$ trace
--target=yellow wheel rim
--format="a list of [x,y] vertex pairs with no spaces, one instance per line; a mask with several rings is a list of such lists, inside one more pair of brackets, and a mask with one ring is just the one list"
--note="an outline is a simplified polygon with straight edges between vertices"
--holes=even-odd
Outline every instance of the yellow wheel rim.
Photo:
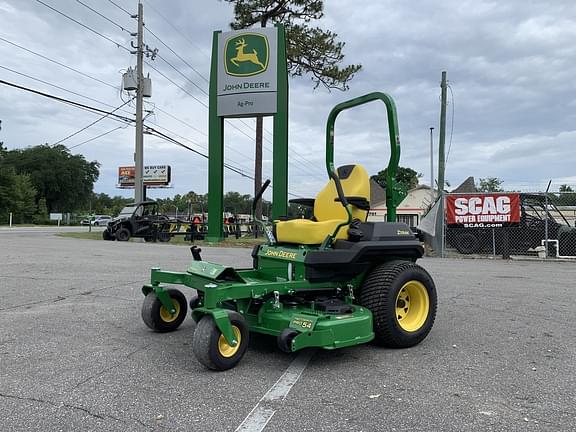
[[401,328],[408,332],[414,332],[420,329],[424,324],[429,314],[430,303],[428,293],[424,285],[418,281],[413,280],[406,283],[399,292],[396,299],[396,315],[397,321]]
[[160,312],[159,313],[162,320],[167,323],[171,323],[177,319],[180,313],[180,306],[179,302],[175,299],[172,299],[172,303],[175,310],[175,311],[174,315],[171,314],[169,310],[164,307],[163,304],[160,308]]
[[232,324],[233,335],[234,333],[234,338],[238,343],[234,346],[229,345],[223,335],[220,335],[218,342],[218,348],[219,352],[222,356],[227,358],[231,357],[235,355],[239,349],[241,345],[241,334],[240,329],[236,326]]

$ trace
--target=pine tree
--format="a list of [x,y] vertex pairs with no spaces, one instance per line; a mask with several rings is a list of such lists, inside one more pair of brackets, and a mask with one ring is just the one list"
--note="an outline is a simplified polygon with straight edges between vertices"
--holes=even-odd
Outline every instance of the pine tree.
[[[265,27],[269,24],[278,23],[284,24],[286,33],[288,72],[292,76],[302,76],[309,73],[316,88],[321,84],[330,89],[347,90],[350,81],[361,68],[361,64],[339,67],[344,58],[343,50],[345,43],[337,40],[337,34],[333,32],[309,25],[311,21],[320,19],[324,16],[323,9],[323,0],[225,0],[234,5],[234,20],[230,25],[232,29],[237,30],[248,28],[255,26]],[[261,116],[256,118],[256,146],[254,196],[260,190],[262,182],[262,143],[263,121]],[[262,213],[261,200],[256,210],[256,217],[261,219]]]

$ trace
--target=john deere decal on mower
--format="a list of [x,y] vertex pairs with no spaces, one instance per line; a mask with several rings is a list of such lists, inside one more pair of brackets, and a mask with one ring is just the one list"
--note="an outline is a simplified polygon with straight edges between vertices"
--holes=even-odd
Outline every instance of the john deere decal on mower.
[[[333,108],[328,118],[326,144],[326,164],[329,181],[314,199],[292,200],[313,207],[314,218],[276,221],[270,224],[261,223],[268,237],[268,244],[255,247],[252,254],[254,264],[252,269],[239,269],[202,261],[199,249],[192,247],[193,260],[186,272],[175,272],[152,269],[150,284],[143,287],[145,298],[142,308],[142,319],[152,330],[159,332],[173,331],[181,324],[187,314],[188,304],[183,293],[166,285],[180,285],[197,290],[190,303],[192,318],[197,322],[192,349],[198,361],[210,369],[225,370],[234,367],[245,354],[251,331],[276,336],[279,348],[289,353],[308,347],[334,349],[373,341],[379,345],[396,348],[406,348],[420,343],[431,330],[436,315],[437,297],[434,281],[425,270],[414,262],[423,255],[423,246],[407,225],[395,222],[398,199],[394,192],[394,178],[398,167],[400,151],[395,105],[391,97],[382,93],[372,93],[340,104]],[[387,197],[388,222],[366,222],[370,203],[369,176],[361,165],[344,165],[335,170],[333,162],[334,122],[340,111],[375,100],[383,100],[387,109],[391,151],[387,182],[390,193]],[[254,208],[270,182],[266,182],[254,201]]]

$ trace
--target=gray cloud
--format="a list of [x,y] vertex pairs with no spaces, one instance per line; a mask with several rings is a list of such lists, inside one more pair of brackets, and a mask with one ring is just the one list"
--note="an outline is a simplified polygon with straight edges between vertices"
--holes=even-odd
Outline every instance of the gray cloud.
[[[440,71],[447,70],[454,99],[449,96],[448,121],[454,108],[454,131],[446,175],[454,186],[471,174],[478,177],[496,176],[505,180],[504,186],[543,189],[550,178],[557,184],[576,183],[572,145],[575,135],[576,99],[572,83],[575,72],[576,3],[569,1],[544,2],[513,0],[505,1],[370,1],[326,0],[326,16],[318,25],[336,32],[345,43],[346,62],[363,64],[348,93],[313,89],[308,77],[290,80],[290,191],[296,194],[313,195],[324,182],[324,146],[325,120],[332,106],[346,99],[376,90],[390,93],[396,100],[402,146],[401,164],[424,174],[424,181],[429,181],[429,127],[433,126],[437,137],[439,116]],[[120,71],[135,63],[135,57],[33,1],[0,0],[0,36],[111,84],[114,89],[81,76],[0,41],[0,64],[115,106],[123,103],[119,96]],[[145,0],[146,25],[206,78],[209,73],[209,55],[213,29],[227,29],[232,16],[230,4],[211,0],[201,2]],[[0,118],[4,121],[0,137],[9,148],[55,142],[98,118],[94,115],[1,85],[0,90]],[[375,104],[340,115],[336,128],[336,161],[341,164],[359,160],[372,174],[387,166],[388,140],[384,108]],[[148,106],[164,110],[204,132],[200,133],[158,110],[150,120],[189,140],[183,143],[206,153],[207,110],[152,69],[145,67],[153,79],[154,94]],[[207,190],[207,160],[156,138],[145,137],[145,162],[172,164],[175,189],[152,192],[153,196]],[[129,127],[73,149],[103,164],[96,191],[114,194],[118,166],[132,163],[134,129]],[[73,1],[45,0],[50,4],[129,48],[130,35]],[[252,175],[254,142],[232,127],[226,127],[226,155],[229,162]],[[105,109],[109,108],[1,69],[0,78]],[[145,41],[205,91],[208,84],[149,34]],[[108,2],[83,0],[130,31],[136,29],[134,20]],[[158,59],[152,64],[191,94],[204,101],[208,99],[196,87]],[[72,146],[120,125],[108,119],[64,143]],[[226,171],[225,188],[252,194],[251,180]],[[266,141],[264,176],[271,176],[271,144]],[[251,137],[252,119],[233,123]],[[126,10],[135,11],[138,2],[117,0]],[[152,9],[156,9],[184,34],[178,33]],[[271,121],[266,119],[266,129],[272,131]]]

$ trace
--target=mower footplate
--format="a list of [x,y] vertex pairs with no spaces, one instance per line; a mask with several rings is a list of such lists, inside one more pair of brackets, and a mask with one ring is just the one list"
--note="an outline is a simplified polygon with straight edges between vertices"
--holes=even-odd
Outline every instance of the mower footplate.
[[[372,313],[366,308],[354,305],[351,313],[331,314],[305,308],[283,308],[279,310],[269,309],[255,317],[247,316],[251,331],[278,336],[286,327],[294,330],[299,333],[294,336],[292,343],[292,352],[303,348],[312,347],[319,347],[325,349],[333,349],[365,343],[370,341],[374,338],[372,318]],[[255,322],[255,318],[261,323]]]

